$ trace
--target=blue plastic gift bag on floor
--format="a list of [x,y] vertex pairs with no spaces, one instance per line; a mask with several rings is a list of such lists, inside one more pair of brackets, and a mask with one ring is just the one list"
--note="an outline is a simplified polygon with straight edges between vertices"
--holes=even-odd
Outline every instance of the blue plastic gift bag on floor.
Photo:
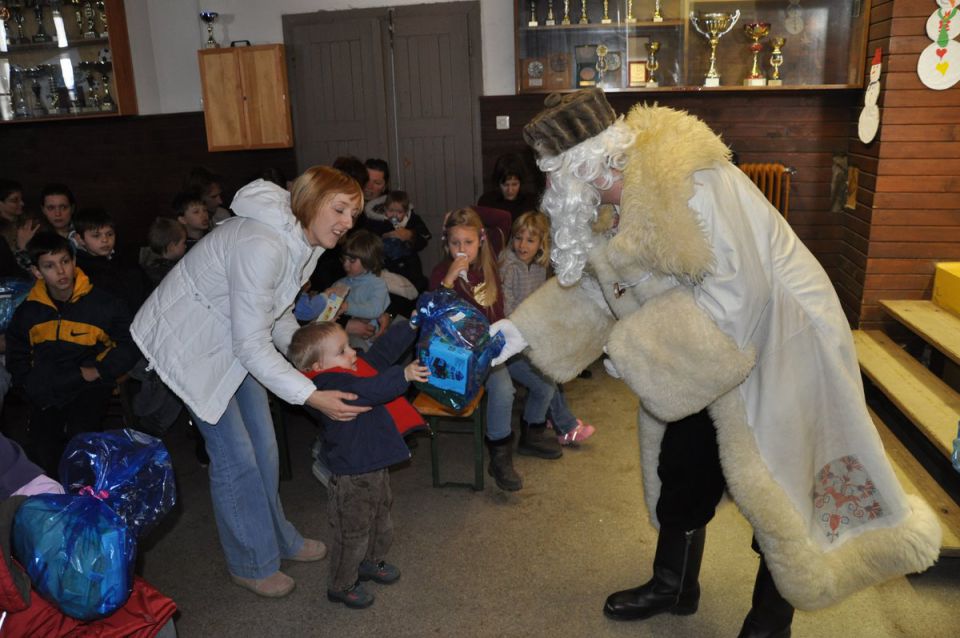
[[422,294],[417,303],[417,314],[410,323],[421,328],[416,350],[417,359],[430,369],[431,375],[427,383],[415,382],[417,387],[445,405],[460,411],[473,400],[489,373],[490,363],[504,347],[504,337],[499,333],[494,337],[489,336],[489,322],[481,311],[449,290],[442,289]]
[[168,451],[159,439],[131,429],[123,429],[99,433],[85,433],[75,436],[69,443],[59,466],[59,474],[66,492],[76,494],[92,494],[103,500],[124,522],[137,539],[151,529],[173,506],[176,498],[173,469]]
[[107,616],[126,603],[132,588],[136,543],[133,534],[118,515],[99,499],[91,496],[44,494],[27,498],[15,515],[12,536],[13,554],[25,568],[36,591],[67,615],[82,620],[90,620]]

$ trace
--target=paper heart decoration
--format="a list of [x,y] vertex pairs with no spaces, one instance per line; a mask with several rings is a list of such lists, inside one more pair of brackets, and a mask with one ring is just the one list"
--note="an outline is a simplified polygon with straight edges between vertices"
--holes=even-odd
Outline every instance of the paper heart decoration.
[[939,48],[935,50],[938,57],[938,58],[942,59],[947,52],[947,48]]
[[935,67],[937,71],[941,73],[941,75],[946,75],[946,72],[949,67],[949,62],[939,62]]

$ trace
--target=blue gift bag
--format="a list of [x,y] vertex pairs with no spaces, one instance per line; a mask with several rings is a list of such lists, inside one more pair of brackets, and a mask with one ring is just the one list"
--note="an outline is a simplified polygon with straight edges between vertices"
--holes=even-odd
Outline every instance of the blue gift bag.
[[431,375],[427,383],[415,382],[416,386],[443,404],[460,411],[473,400],[489,373],[490,363],[504,347],[504,337],[499,333],[494,337],[489,336],[489,322],[481,311],[446,288],[421,294],[417,303],[417,314],[410,323],[421,328],[416,350],[417,358],[430,369]]
[[0,279],[0,334],[5,333],[9,325],[15,310],[25,299],[34,283],[25,279],[10,277],[4,277]]
[[34,587],[39,594],[69,616],[82,620],[90,620],[107,616],[125,604],[132,589],[136,541],[121,518],[100,500],[92,496],[43,494],[27,498],[16,513],[12,532],[13,554],[26,570]]
[[176,498],[173,468],[168,451],[159,439],[131,429],[124,429],[97,433],[85,433],[75,436],[69,443],[59,466],[59,474],[66,492],[74,494],[92,494],[100,498],[121,518],[135,538],[140,538],[160,520],[174,505]]

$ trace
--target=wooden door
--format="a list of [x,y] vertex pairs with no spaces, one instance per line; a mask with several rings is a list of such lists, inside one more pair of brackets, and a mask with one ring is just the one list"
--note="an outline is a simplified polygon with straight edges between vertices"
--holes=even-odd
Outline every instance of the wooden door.
[[238,58],[233,49],[207,49],[198,51],[208,150],[213,151],[235,150],[246,148],[248,141],[243,102],[243,81]]
[[284,32],[291,83],[291,96],[298,168],[301,172],[316,164],[329,164],[340,155],[354,155],[362,159],[373,156],[382,158],[386,153],[386,125],[382,21],[383,10],[363,10],[343,12],[318,12],[311,14],[283,16]]
[[[482,186],[480,171],[479,97],[481,90],[479,7],[470,2],[412,7],[398,7],[392,14],[392,66],[395,72],[388,77],[388,90],[390,129],[396,133],[390,140],[390,161],[394,184],[408,191],[417,212],[438,237],[444,214],[449,210],[475,203]],[[424,266],[429,270],[439,259],[439,248],[428,249],[423,255]]]
[[286,64],[283,45],[273,44],[235,49],[239,57],[239,64],[242,76],[243,96],[248,146],[252,148],[278,148],[291,147],[293,143],[288,96]]

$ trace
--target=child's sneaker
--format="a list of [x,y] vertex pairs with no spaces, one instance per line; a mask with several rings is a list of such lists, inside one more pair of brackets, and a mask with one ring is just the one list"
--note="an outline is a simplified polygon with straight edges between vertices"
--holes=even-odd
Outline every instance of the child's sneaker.
[[576,447],[583,441],[593,435],[595,431],[595,427],[589,424],[585,424],[582,420],[577,419],[577,425],[565,434],[558,434],[558,440],[561,446]]
[[370,580],[382,584],[391,584],[397,581],[400,577],[400,570],[394,565],[381,561],[375,564],[371,561],[363,560],[359,567],[359,579],[363,581]]
[[365,590],[361,583],[358,580],[351,588],[341,591],[327,590],[327,599],[332,602],[341,602],[349,608],[356,609],[362,609],[368,607],[374,603],[374,596]]

